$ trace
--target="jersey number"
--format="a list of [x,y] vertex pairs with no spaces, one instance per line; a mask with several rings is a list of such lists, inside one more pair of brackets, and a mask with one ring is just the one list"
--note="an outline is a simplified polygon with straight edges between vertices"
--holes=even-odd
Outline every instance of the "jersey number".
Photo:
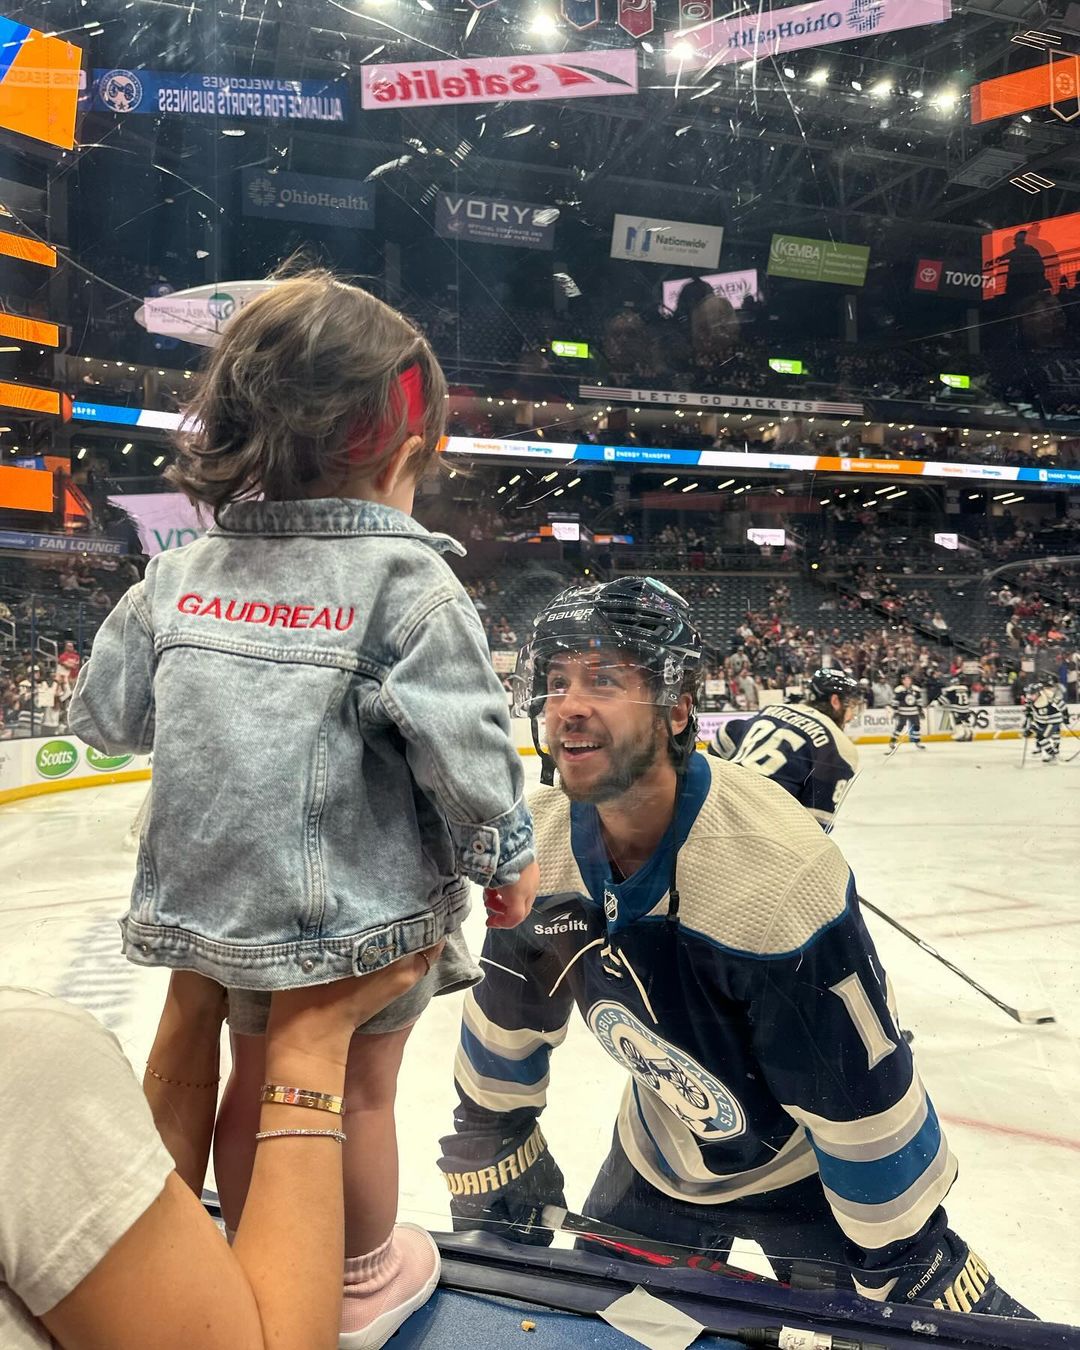
[[763,719],[750,727],[735,757],[735,762],[755,768],[764,776],[772,777],[785,767],[787,761],[785,750],[799,750],[805,745],[805,738],[791,730],[773,727]]
[[843,1002],[867,1051],[869,1070],[873,1068],[897,1049],[897,1042],[888,1036],[857,974],[853,973],[829,989]]

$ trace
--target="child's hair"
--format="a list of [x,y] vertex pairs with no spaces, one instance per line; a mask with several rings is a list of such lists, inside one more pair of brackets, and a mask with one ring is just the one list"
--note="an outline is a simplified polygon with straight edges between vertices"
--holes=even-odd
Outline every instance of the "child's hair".
[[[401,314],[357,286],[341,281],[325,269],[313,268],[277,279],[226,326],[221,342],[211,353],[186,410],[175,463],[165,477],[195,503],[211,507],[215,517],[231,501],[258,496],[271,500],[302,499],[313,482],[343,480],[351,463],[362,462],[367,476],[375,476],[410,433],[422,436],[422,444],[411,456],[407,471],[418,479],[437,454],[446,419],[446,379],[427,341]],[[418,384],[423,414],[408,391]],[[416,370],[402,383],[401,375]]]

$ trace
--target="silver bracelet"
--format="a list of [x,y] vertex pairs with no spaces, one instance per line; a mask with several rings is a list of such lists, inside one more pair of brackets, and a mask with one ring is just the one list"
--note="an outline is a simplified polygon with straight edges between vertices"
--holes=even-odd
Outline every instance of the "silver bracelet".
[[255,1136],[256,1142],[272,1138],[301,1136],[330,1137],[343,1145],[348,1137],[341,1131],[330,1130],[302,1129],[282,1129],[258,1132]]

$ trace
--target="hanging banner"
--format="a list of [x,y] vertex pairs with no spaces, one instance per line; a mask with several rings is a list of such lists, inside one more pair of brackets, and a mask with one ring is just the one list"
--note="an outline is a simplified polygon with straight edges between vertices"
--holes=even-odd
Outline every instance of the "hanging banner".
[[81,72],[81,50],[72,44],[8,18],[0,17],[0,127],[63,149],[72,149],[74,142],[74,129]]
[[680,0],[680,27],[684,28],[703,23],[711,22],[714,16],[713,11],[713,0]]
[[975,125],[1001,117],[1024,113],[1035,109],[1048,108],[1062,121],[1073,121],[1077,115],[1077,101],[1080,96],[1080,56],[1068,52],[1059,56],[1048,53],[1046,61],[1034,67],[977,83],[971,89],[971,123]]
[[241,209],[243,214],[278,220],[292,220],[350,228],[371,229],[374,225],[375,185],[356,180],[309,175],[282,171],[270,174],[258,169],[244,168],[241,177]]
[[181,114],[193,116],[255,117],[293,122],[300,121],[346,122],[349,110],[348,82],[341,80],[291,80],[268,77],[248,77],[124,69],[94,70],[92,109],[120,114]]
[[717,266],[724,233],[723,227],[684,222],[616,214],[614,218],[610,252],[611,258],[642,261],[666,265],[672,264],[712,268]]
[[951,0],[853,0],[841,6],[833,0],[817,0],[813,3],[775,10],[755,10],[736,19],[725,18],[687,30],[670,32],[666,39],[667,63],[670,68],[695,69],[706,64],[715,65],[751,60],[788,51],[863,38],[908,28],[945,22],[951,15]]
[[655,19],[655,0],[618,0],[618,26],[632,36],[640,38],[653,31]]
[[395,106],[419,106],[548,100],[636,94],[638,86],[637,51],[632,48],[606,51],[571,52],[554,55],[462,59],[369,66],[362,67],[362,108],[375,110]]
[[226,322],[249,302],[276,284],[269,280],[245,280],[203,285],[157,297],[147,297],[135,314],[136,321],[148,332],[204,346],[215,346]]
[[562,0],[561,10],[562,16],[568,25],[578,30],[583,30],[594,26],[600,22],[600,0]]
[[868,246],[844,244],[796,236],[773,234],[771,243],[767,275],[861,287],[865,282],[870,250]]

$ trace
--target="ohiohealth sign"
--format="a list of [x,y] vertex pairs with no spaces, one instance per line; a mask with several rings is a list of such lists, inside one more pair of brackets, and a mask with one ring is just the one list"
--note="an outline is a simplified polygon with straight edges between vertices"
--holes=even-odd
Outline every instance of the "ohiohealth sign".
[[846,0],[841,5],[832,0],[774,10],[752,10],[739,19],[724,19],[703,24],[694,29],[672,32],[666,38],[666,55],[669,68],[696,68],[706,64],[718,65],[749,60],[781,52],[864,38],[912,27],[940,23],[951,17],[951,0]]
[[241,199],[243,214],[272,219],[298,221],[352,228],[371,229],[374,224],[375,187],[361,181],[288,172],[269,173],[251,168],[242,170]]

